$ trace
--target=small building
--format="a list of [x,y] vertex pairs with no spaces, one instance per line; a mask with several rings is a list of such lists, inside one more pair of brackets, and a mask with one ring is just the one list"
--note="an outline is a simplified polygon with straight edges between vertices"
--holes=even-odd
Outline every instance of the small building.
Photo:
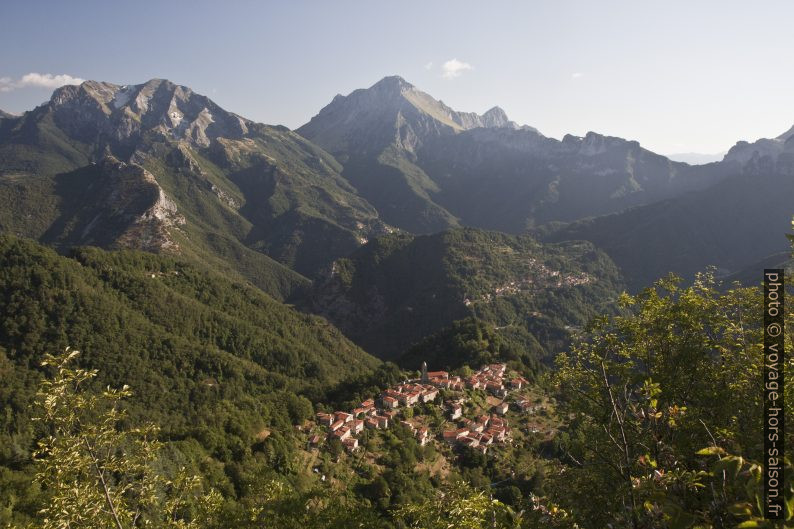
[[461,417],[462,415],[462,406],[459,404],[453,404],[450,410],[450,416],[451,420],[455,420]]
[[431,402],[435,400],[437,398],[438,394],[438,389],[434,388],[430,389],[427,389],[423,392],[422,397],[422,401],[425,403]]
[[316,414],[316,422],[321,425],[327,426],[331,426],[334,422],[334,417],[326,413],[320,412]]
[[443,432],[442,437],[446,442],[454,444],[457,440],[457,431],[455,430],[447,430]]
[[399,401],[395,398],[390,396],[386,396],[382,398],[383,407],[387,409],[393,409],[398,407],[399,405]]
[[514,402],[515,405],[520,411],[525,412],[529,412],[534,411],[533,405],[529,400],[525,399],[521,399]]
[[466,379],[466,385],[471,389],[483,389],[483,385],[481,381],[478,377],[474,376],[472,376]]
[[342,420],[345,424],[353,420],[354,418],[353,414],[348,413],[340,411],[338,411],[334,413],[334,417],[336,421]]
[[485,384],[485,389],[494,394],[498,394],[502,392],[503,387],[501,383],[502,382],[490,381]]
[[521,389],[525,386],[527,385],[528,381],[522,377],[518,377],[511,380],[510,383],[511,388],[516,389]]
[[415,427],[408,421],[404,420],[400,422],[400,424],[407,428],[413,433],[415,432]]
[[469,447],[471,448],[475,448],[479,445],[479,441],[475,438],[470,436],[465,436],[460,438],[459,439],[459,443],[463,446]]
[[339,420],[335,422],[329,427],[332,432],[334,432],[340,429],[344,425],[344,421]]
[[359,448],[359,444],[358,439],[353,437],[350,437],[343,440],[343,444],[347,450],[348,452],[352,452]]
[[465,388],[465,384],[463,380],[459,378],[458,378],[454,380],[450,380],[448,387],[448,388],[452,390],[461,391]]
[[448,379],[442,378],[433,378],[428,382],[432,385],[439,388],[449,388],[450,382]]
[[494,441],[498,441],[501,442],[505,440],[506,434],[506,429],[502,427],[493,427],[488,429],[486,433],[492,437]]
[[342,441],[343,441],[351,436],[351,432],[350,428],[347,427],[343,427],[333,432],[331,435],[337,438]]
[[488,369],[494,374],[500,377],[504,375],[506,369],[506,365],[504,364],[489,364]]
[[384,429],[389,427],[389,421],[390,421],[389,417],[378,415],[377,415],[373,417],[377,421],[378,427],[379,428],[384,428]]
[[494,407],[495,414],[496,413],[497,413],[501,415],[505,415],[507,413],[509,406],[508,402],[504,401]]
[[424,446],[429,440],[429,430],[425,427],[420,427],[416,432],[416,436],[420,446]]
[[316,435],[312,435],[309,439],[309,444],[312,446],[317,446],[322,442],[322,438],[320,435],[314,434]]
[[364,421],[362,420],[355,420],[351,422],[350,428],[353,434],[357,434],[364,430]]
[[415,392],[410,393],[401,393],[398,399],[399,403],[405,406],[410,406],[418,402],[419,397],[419,393]]
[[376,429],[379,427],[378,422],[374,417],[368,417],[364,422],[366,427],[370,429]]

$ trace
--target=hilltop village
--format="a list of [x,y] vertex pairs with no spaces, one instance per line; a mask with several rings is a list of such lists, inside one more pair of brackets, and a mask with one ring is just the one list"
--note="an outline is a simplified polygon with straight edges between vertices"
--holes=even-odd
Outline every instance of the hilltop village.
[[[453,376],[445,371],[427,371],[427,365],[423,362],[420,378],[407,381],[386,389],[376,398],[368,399],[352,410],[316,413],[316,425],[323,427],[322,433],[314,433],[309,439],[310,446],[318,446],[329,440],[338,439],[349,453],[359,449],[359,435],[366,429],[387,429],[399,423],[410,430],[422,447],[433,439],[455,446],[466,447],[486,453],[492,445],[506,442],[510,437],[511,430],[506,415],[510,407],[507,395],[512,393],[512,404],[518,411],[527,412],[534,410],[533,404],[517,395],[529,382],[516,374],[508,378],[506,364],[492,364],[484,366],[469,376]],[[447,419],[445,427],[434,433],[413,416],[413,411],[405,412],[417,405],[436,405],[440,407]],[[483,391],[492,403],[489,411],[473,417],[464,417],[466,390]],[[446,398],[442,400],[442,391]]]

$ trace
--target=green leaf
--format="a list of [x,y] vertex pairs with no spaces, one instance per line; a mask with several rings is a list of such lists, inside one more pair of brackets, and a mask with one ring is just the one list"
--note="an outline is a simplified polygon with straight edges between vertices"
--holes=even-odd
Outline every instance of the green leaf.
[[724,455],[726,452],[721,448],[717,446],[711,446],[702,449],[695,453],[698,455],[708,456],[717,455]]

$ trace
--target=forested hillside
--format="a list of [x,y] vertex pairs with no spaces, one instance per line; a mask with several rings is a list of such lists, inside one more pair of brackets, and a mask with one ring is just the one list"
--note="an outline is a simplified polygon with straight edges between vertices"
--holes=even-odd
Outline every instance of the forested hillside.
[[3,477],[4,503],[15,484],[26,482],[34,439],[42,433],[30,420],[33,393],[43,372],[39,365],[45,353],[56,353],[70,347],[81,351],[80,365],[101,370],[91,390],[98,391],[107,385],[134,387],[134,395],[128,402],[130,422],[153,421],[161,427],[163,439],[174,443],[179,459],[202,470],[217,487],[232,495],[243,479],[235,468],[252,468],[254,459],[274,473],[287,459],[295,444],[290,440],[292,425],[311,416],[313,400],[321,399],[325,390],[351,376],[368,373],[380,363],[344,338],[339,331],[320,319],[299,313],[279,303],[252,286],[234,282],[175,259],[134,251],[108,253],[94,248],[78,248],[67,258],[28,240],[7,236],[0,238],[0,342],[0,399],[4,412],[0,426],[0,463]]
[[[472,229],[459,229],[428,236],[397,234],[374,240],[347,258],[336,261],[329,276],[315,287],[310,308],[325,316],[365,349],[383,358],[393,359],[413,344],[464,318],[475,317],[497,328],[506,341],[514,344],[535,362],[549,358],[566,344],[574,328],[584,326],[590,318],[607,309],[617,298],[621,288],[621,279],[613,263],[593,246],[584,242],[541,244],[532,239]],[[452,366],[460,365],[450,358]]]

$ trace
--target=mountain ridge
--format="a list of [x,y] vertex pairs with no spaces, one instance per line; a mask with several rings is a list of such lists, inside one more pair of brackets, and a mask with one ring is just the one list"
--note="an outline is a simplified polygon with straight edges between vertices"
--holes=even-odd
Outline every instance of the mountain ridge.
[[[158,249],[212,255],[264,287],[269,288],[261,276],[292,276],[294,285],[307,284],[302,275],[312,275],[335,258],[347,254],[367,239],[390,230],[379,218],[376,210],[362,198],[338,172],[342,169],[331,156],[287,128],[256,123],[226,111],[204,96],[160,78],[137,85],[122,85],[93,81],[57,88],[48,102],[16,119],[0,121],[0,186],[7,190],[6,210],[0,217],[0,228],[25,236],[49,239],[70,200],[86,198],[73,196],[66,182],[74,170],[104,178],[94,165],[109,157],[145,169],[185,221],[170,224],[173,241]],[[80,238],[57,236],[62,244],[81,244]],[[80,181],[87,192],[93,181]],[[289,292],[273,291],[277,297],[289,296]],[[83,203],[86,209],[102,209],[100,204],[93,206]],[[140,247],[129,237],[130,247]]]
[[[561,140],[546,137],[532,127],[519,127],[497,106],[482,115],[457,112],[401,78],[392,76],[383,79],[366,89],[358,89],[345,96],[338,95],[313,118],[295,131],[329,151],[344,167],[342,174],[379,211],[386,222],[415,233],[429,233],[462,225],[519,233],[536,224],[551,221],[569,221],[588,216],[606,214],[707,187],[721,178],[719,172],[709,168],[697,168],[671,160],[641,147],[638,142],[591,132],[582,137],[567,135]],[[498,218],[487,218],[493,211]]]
[[606,307],[617,298],[622,283],[613,262],[590,243],[579,241],[544,245],[527,236],[516,236],[463,227],[430,235],[393,234],[371,241],[346,258],[337,260],[328,274],[316,282],[306,309],[326,317],[363,348],[383,359],[393,360],[415,343],[462,319],[474,318],[502,328],[502,333],[510,336],[517,348],[528,352],[527,361],[533,363],[548,359],[566,343],[572,327],[585,325],[589,316],[596,315],[595,307]]

